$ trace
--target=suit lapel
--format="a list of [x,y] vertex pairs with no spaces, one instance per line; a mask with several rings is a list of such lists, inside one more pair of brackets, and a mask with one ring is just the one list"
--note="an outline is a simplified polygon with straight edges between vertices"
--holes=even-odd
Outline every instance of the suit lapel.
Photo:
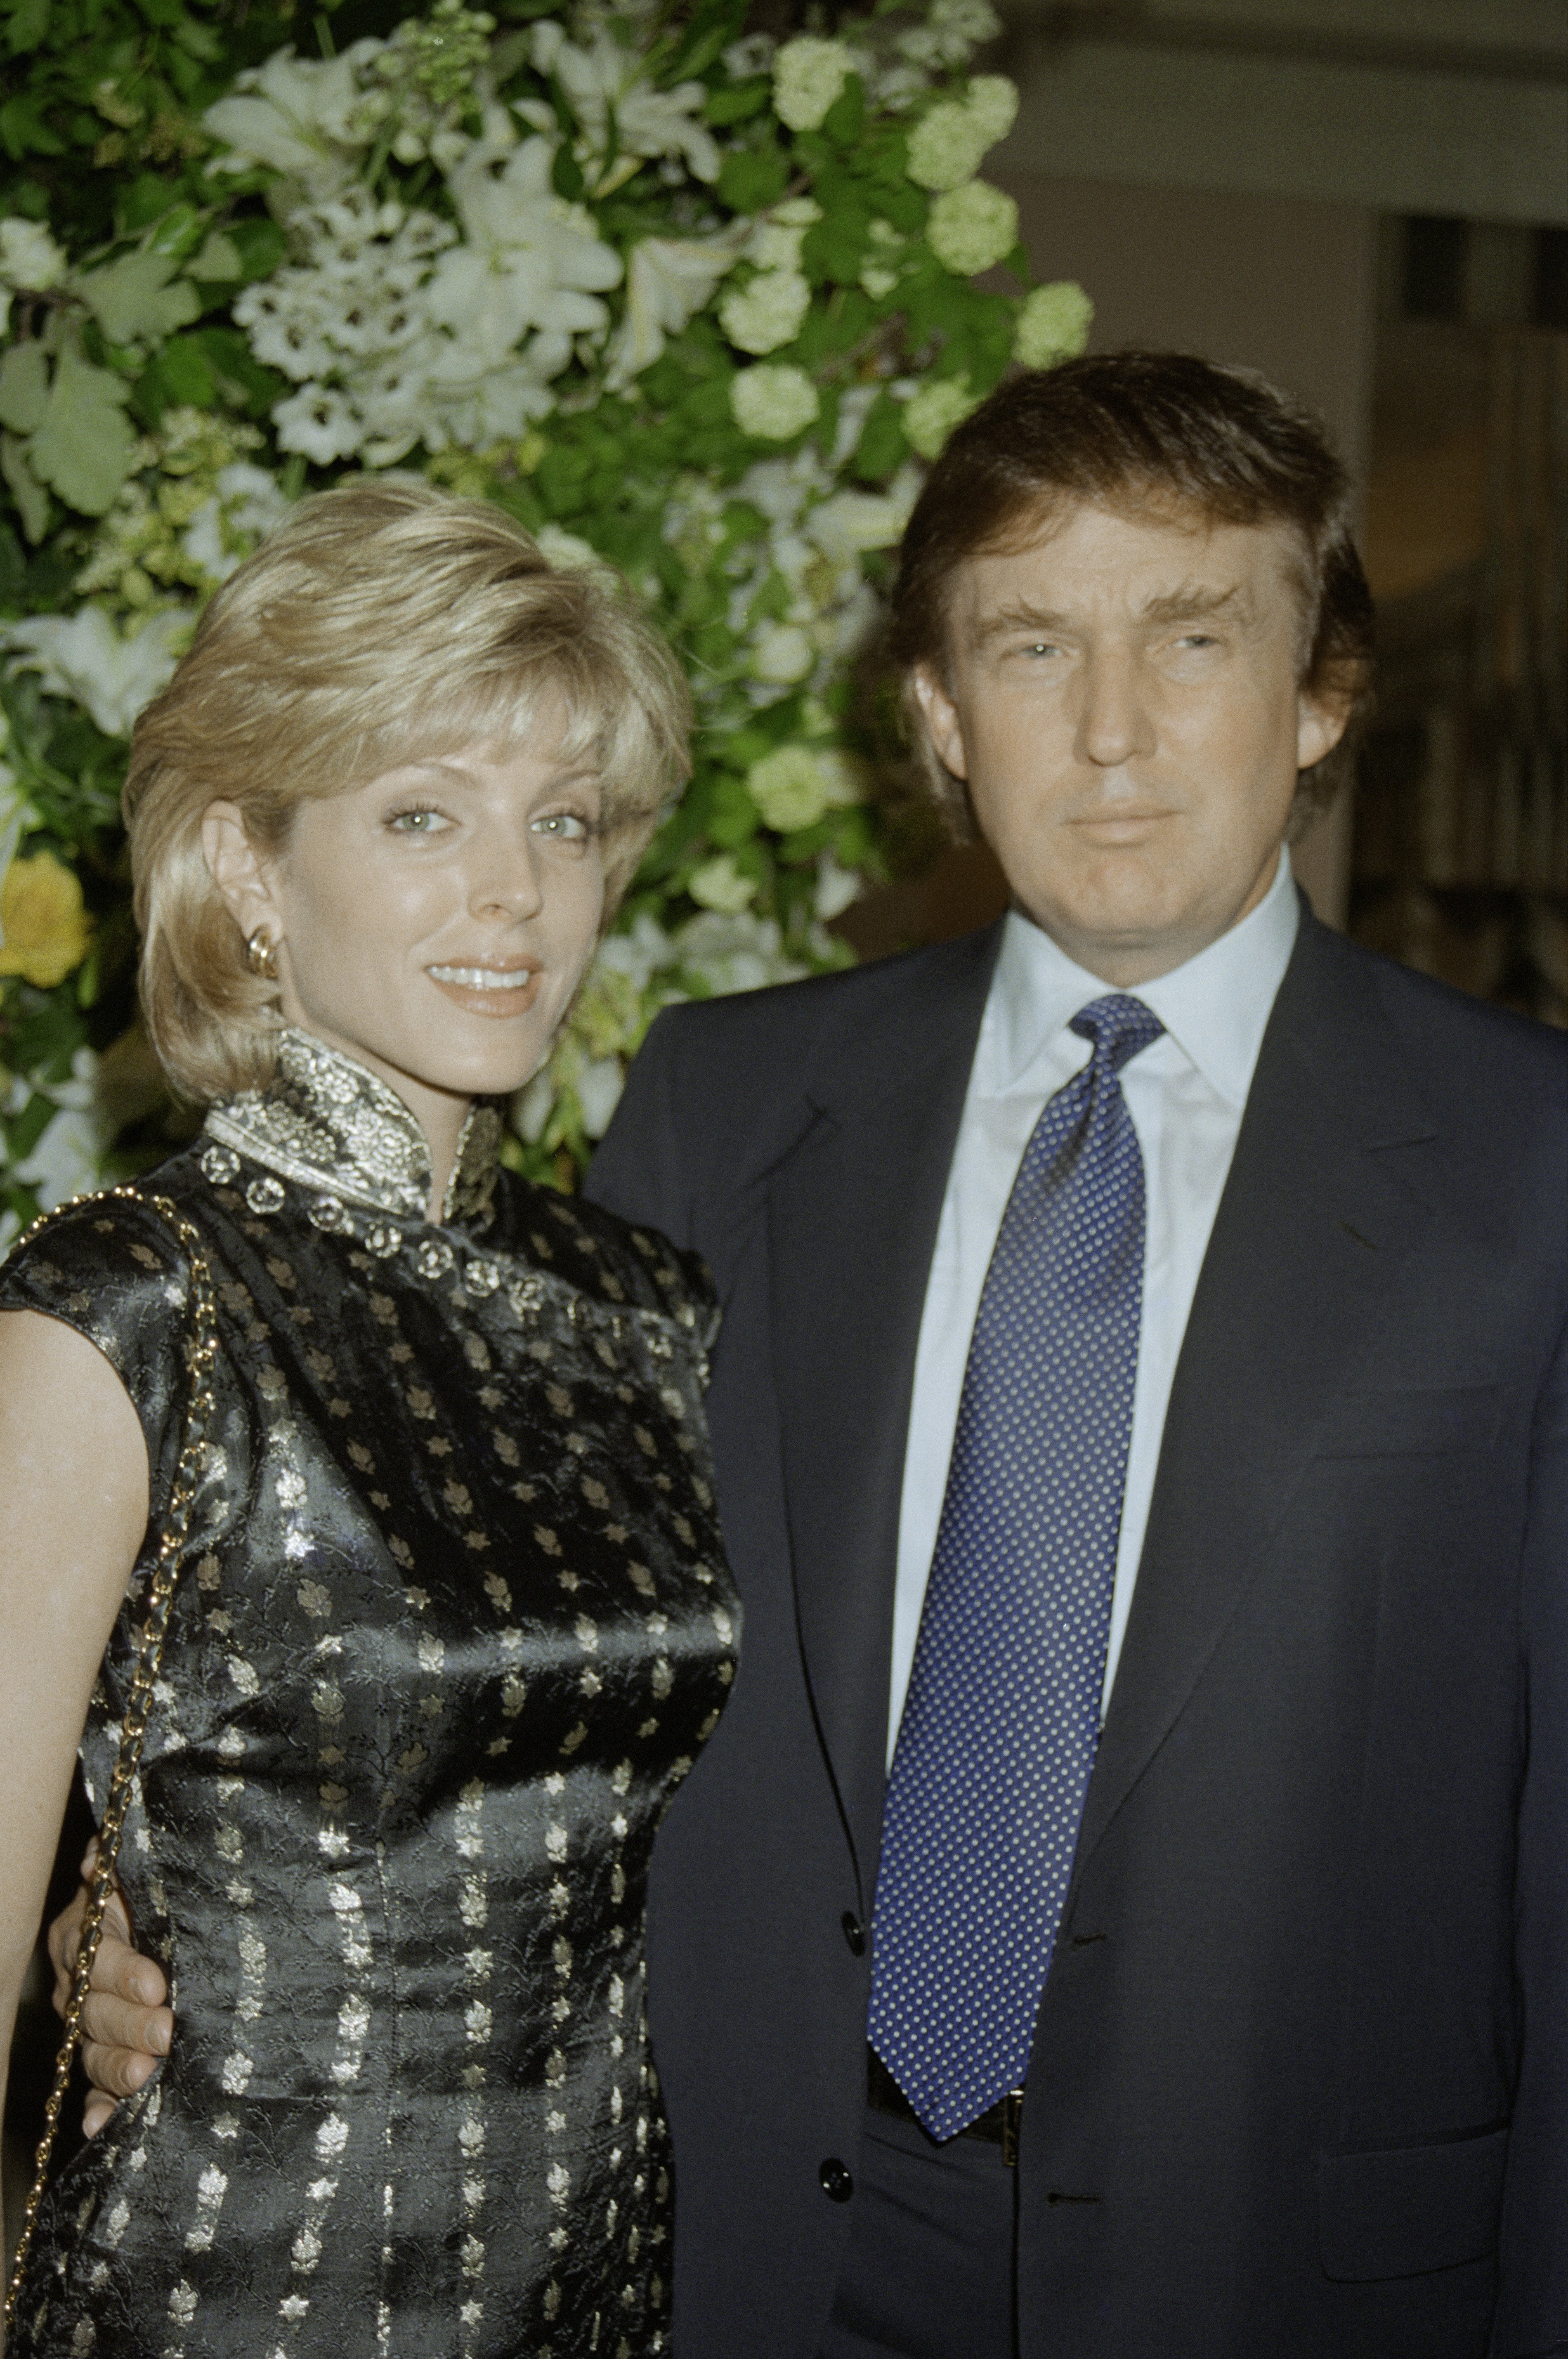
[[844,1045],[811,1087],[808,1127],[769,1180],[768,1212],[773,1332],[790,1538],[802,1650],[818,1726],[862,1879],[862,1904],[880,1818],[898,1513],[912,1376],[928,1275],[976,1038],[1000,937],[999,926],[931,951],[883,1016]]
[[1307,917],[1275,1005],[1175,1373],[1132,1612],[1087,1800],[1078,1852],[1082,1866],[1178,1716],[1258,1570],[1290,1494],[1306,1468],[1322,1421],[1351,1368],[1377,1308],[1423,1228],[1428,1208],[1392,1169],[1385,1150],[1432,1139],[1432,1125],[1408,1082],[1367,965]]

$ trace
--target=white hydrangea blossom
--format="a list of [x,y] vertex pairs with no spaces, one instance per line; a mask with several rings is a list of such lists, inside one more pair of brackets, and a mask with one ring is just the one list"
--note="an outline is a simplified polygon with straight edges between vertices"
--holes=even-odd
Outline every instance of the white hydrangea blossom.
[[978,405],[964,378],[932,380],[920,386],[904,406],[902,423],[907,440],[921,457],[932,462],[939,456],[953,429]]
[[988,149],[1007,135],[1018,114],[1018,96],[1016,85],[1003,76],[976,77],[963,100],[940,102],[919,121],[910,136],[908,158],[909,178],[931,191],[953,189],[973,178]]
[[757,879],[742,875],[734,853],[725,852],[702,862],[687,881],[689,896],[703,908],[729,916],[737,915],[747,907],[757,892]]
[[1074,281],[1062,280],[1034,288],[1024,302],[1015,328],[1013,353],[1021,364],[1031,369],[1046,368],[1084,351],[1094,307],[1083,288]]
[[778,747],[751,766],[747,775],[747,789],[767,824],[780,833],[814,826],[831,808],[840,808],[865,800],[870,785],[861,766],[834,748],[817,748],[797,744]]
[[970,82],[965,102],[970,114],[980,124],[985,134],[987,147],[1005,139],[1016,122],[1019,104],[1019,94],[1017,85],[1007,77],[1000,75],[975,76]]
[[987,182],[973,180],[936,196],[927,225],[927,238],[932,251],[946,268],[957,276],[972,277],[1001,262],[1018,242],[1018,214],[1016,201]]
[[720,306],[720,322],[728,339],[741,350],[757,355],[767,354],[794,341],[803,324],[811,301],[811,286],[805,277],[791,269],[770,269],[759,273],[745,287],[728,290]]
[[792,439],[819,416],[821,404],[817,387],[800,368],[786,364],[762,364],[738,371],[730,383],[730,405],[735,420],[744,432],[761,440],[782,440]]
[[950,190],[974,178],[990,142],[982,121],[961,102],[945,102],[933,107],[916,125],[909,138],[907,167],[909,178],[919,186],[933,190]]
[[855,62],[849,48],[844,42],[808,35],[793,38],[779,49],[772,61],[775,112],[787,127],[799,133],[817,130],[838,96]]

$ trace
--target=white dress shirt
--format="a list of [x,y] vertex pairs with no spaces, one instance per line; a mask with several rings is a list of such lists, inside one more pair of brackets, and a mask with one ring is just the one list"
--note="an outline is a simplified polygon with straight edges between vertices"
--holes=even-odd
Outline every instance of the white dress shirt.
[[[1197,1281],[1235,1147],[1265,1028],[1295,940],[1300,914],[1288,854],[1282,851],[1276,877],[1259,906],[1197,956],[1134,993],[1163,1023],[1166,1033],[1122,1069],[1122,1092],[1142,1150],[1146,1185],[1145,1275],[1133,1411],[1102,1708],[1108,1703],[1136,1582],[1172,1381]],[[998,1229],[1024,1149],[1046,1102],[1090,1060],[1092,1044],[1067,1029],[1072,1016],[1115,987],[1078,966],[1029,919],[1009,914],[981,1027],[939,1226],[920,1332],[900,1507],[887,1758],[892,1759],[942,1506],[971,1335]]]

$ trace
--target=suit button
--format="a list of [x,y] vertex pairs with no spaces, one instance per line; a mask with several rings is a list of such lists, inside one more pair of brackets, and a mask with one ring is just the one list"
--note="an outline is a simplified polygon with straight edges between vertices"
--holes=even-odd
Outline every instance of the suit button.
[[819,2180],[824,2192],[835,2202],[847,2202],[855,2192],[852,2174],[841,2159],[830,2157],[822,2163],[819,2172]]
[[862,1924],[853,1912],[845,1911],[841,1919],[842,1929],[851,1953],[857,1958],[866,1954],[866,1935]]

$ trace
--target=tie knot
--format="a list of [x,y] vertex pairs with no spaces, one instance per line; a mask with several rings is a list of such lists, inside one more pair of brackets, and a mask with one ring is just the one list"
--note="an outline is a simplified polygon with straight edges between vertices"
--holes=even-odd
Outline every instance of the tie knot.
[[1105,1059],[1114,1073],[1118,1073],[1128,1060],[1161,1035],[1165,1027],[1146,1004],[1128,995],[1112,994],[1086,1005],[1070,1021],[1070,1028],[1076,1034],[1092,1041],[1095,1056]]

